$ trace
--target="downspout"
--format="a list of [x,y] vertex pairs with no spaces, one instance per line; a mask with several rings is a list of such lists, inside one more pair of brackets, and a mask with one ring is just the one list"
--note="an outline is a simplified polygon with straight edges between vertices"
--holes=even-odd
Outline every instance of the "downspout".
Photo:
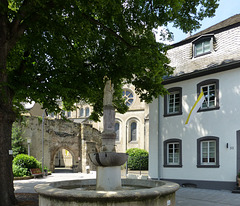
[[126,139],[126,143],[125,148],[126,146],[126,152],[128,148],[128,137],[127,132],[128,134],[127,127],[128,127],[126,123],[125,134],[126,138],[124,139]]
[[161,173],[162,157],[162,144],[161,129],[161,108],[160,103],[161,103],[160,99],[161,101],[161,97],[159,94],[158,99],[158,180],[162,179],[161,178]]

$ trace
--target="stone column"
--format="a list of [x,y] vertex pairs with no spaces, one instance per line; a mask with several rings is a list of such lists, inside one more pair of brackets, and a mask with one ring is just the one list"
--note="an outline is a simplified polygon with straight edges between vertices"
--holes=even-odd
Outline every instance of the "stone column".
[[101,151],[106,152],[115,152],[115,140],[116,136],[115,131],[115,109],[112,104],[113,92],[114,92],[113,87],[110,80],[109,79],[106,83],[104,90],[103,107],[103,124],[102,143],[102,147]]
[[115,141],[116,137],[115,130],[115,109],[112,104],[113,94],[114,90],[110,80],[108,80],[105,85],[104,91],[103,106],[103,122],[104,124],[102,136],[102,147],[100,153],[94,153],[90,154],[90,158],[93,163],[97,166],[97,179],[96,190],[112,191],[121,189],[121,165],[125,163],[127,159],[126,153],[116,153],[115,146]]

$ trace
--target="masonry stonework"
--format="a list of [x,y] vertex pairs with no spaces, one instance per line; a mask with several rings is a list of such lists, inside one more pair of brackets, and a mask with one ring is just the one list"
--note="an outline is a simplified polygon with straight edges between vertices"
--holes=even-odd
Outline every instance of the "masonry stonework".
[[[52,120],[46,119],[44,121],[44,133],[42,133],[42,119],[35,117],[26,117],[26,125],[23,129],[23,137],[26,139],[31,139],[30,150],[30,155],[34,157],[41,162],[44,156],[44,165],[54,172],[55,167],[54,165],[56,156],[58,151],[62,149],[69,151],[72,156],[72,164],[73,172],[86,172],[86,166],[89,166],[91,170],[94,170],[95,168],[89,160],[88,153],[91,152],[97,152],[101,146],[101,133],[95,129],[89,124],[85,124],[75,123],[70,121],[66,121],[59,119]],[[42,146],[42,141],[44,135],[44,149]]]

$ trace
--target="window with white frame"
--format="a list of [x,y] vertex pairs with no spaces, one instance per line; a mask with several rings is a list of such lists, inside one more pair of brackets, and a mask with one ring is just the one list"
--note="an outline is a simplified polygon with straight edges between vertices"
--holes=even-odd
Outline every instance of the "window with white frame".
[[200,42],[195,44],[195,56],[198,56],[202,54],[207,53],[211,51],[211,43],[210,39],[206,39],[208,40],[204,40]]
[[179,139],[171,139],[164,141],[164,167],[182,167],[182,141]]
[[198,95],[203,91],[205,98],[204,102],[203,102],[201,107],[199,111],[213,110],[221,108],[219,106],[219,80],[217,79],[210,79],[208,80],[203,81],[198,84],[197,85],[197,91]]
[[201,87],[201,91],[202,89],[205,97],[205,101],[203,103],[201,108],[203,109],[208,108],[216,107],[216,85],[214,84],[209,84],[211,85],[206,85]]
[[164,116],[181,115],[182,113],[182,88],[180,87],[176,87],[168,89],[168,94],[164,96]]
[[178,165],[179,163],[179,152],[180,154],[179,147],[179,143],[175,142],[173,143],[168,143],[167,146],[167,164],[173,164]]
[[201,164],[211,164],[215,165],[216,163],[216,141],[214,140],[210,140],[208,141],[202,141],[201,144]]
[[193,52],[194,57],[197,57],[202,55],[211,53],[213,50],[213,35],[209,35],[207,36],[203,36],[194,41],[193,42],[193,51],[194,53]]
[[168,113],[170,114],[175,113],[179,113],[180,107],[180,95],[179,91],[174,91],[176,92],[173,92],[169,94],[168,95]]
[[119,122],[116,122],[115,125],[116,141],[117,141],[121,140],[119,139],[120,133],[119,128],[120,130],[120,126]]
[[207,136],[205,137],[204,137],[197,139],[197,167],[219,167],[219,138],[214,136]]

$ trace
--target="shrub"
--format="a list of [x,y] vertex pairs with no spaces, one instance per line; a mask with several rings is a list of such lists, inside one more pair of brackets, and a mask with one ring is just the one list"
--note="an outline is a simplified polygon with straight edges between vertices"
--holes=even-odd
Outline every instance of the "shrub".
[[41,163],[34,158],[33,156],[29,156],[25,154],[20,154],[16,156],[13,161],[13,164],[19,166],[23,168],[31,169],[32,168],[41,168]]
[[137,148],[131,148],[133,149],[128,149],[126,153],[129,155],[128,162],[128,168],[132,170],[148,170],[148,152],[146,150]]
[[41,170],[41,163],[34,158],[33,156],[29,156],[25,154],[18,154],[13,160],[13,171],[14,177],[20,177],[29,176],[31,175],[30,170],[30,169],[35,168],[40,168]]
[[21,177],[30,176],[30,173],[28,169],[26,168],[20,167],[22,166],[14,165],[13,163],[13,173],[14,177]]

